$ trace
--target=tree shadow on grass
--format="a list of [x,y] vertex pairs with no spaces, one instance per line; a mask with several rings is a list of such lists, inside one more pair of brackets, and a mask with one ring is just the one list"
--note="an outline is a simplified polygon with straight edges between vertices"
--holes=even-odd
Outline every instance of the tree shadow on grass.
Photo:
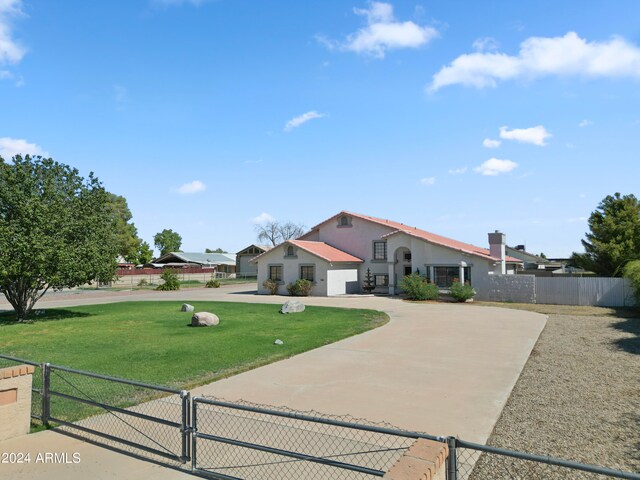
[[619,348],[631,354],[640,355],[640,318],[628,318],[612,325],[612,328],[624,332],[635,335],[630,337],[619,338],[612,343]]
[[[41,314],[36,316],[36,310],[33,311],[29,319],[26,323],[32,324],[45,322],[87,317],[92,316],[93,314],[62,309],[51,309],[49,310],[38,310],[44,312]],[[15,312],[11,311],[0,311],[0,327],[15,325],[20,325],[17,321]]]

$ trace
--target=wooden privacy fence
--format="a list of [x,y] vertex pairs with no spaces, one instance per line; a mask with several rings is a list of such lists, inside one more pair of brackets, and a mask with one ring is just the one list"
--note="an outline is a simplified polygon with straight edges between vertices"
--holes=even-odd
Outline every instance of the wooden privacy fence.
[[559,278],[545,277],[537,277],[529,275],[488,275],[485,281],[476,286],[479,300],[511,302],[588,306],[627,307],[636,305],[636,300],[629,280],[622,278],[594,277],[563,277]]

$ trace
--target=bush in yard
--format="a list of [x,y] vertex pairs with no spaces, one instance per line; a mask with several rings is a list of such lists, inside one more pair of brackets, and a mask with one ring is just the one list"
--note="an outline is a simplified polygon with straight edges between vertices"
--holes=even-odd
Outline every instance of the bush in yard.
[[637,302],[640,304],[640,260],[634,260],[627,263],[624,268],[624,276],[630,280],[631,282],[635,297]]
[[399,286],[405,294],[407,299],[414,300],[434,300],[438,298],[439,292],[437,285],[427,282],[425,278],[416,273],[413,274],[405,276],[401,281]]
[[309,296],[313,287],[313,283],[311,281],[304,279],[298,279],[295,283],[291,283],[287,285],[287,290],[290,296]]
[[163,271],[160,277],[164,283],[158,286],[156,290],[168,291],[173,290],[180,290],[180,282],[178,276],[176,272],[170,269]]
[[205,287],[208,288],[220,288],[221,285],[219,280],[213,278],[206,282]]
[[450,288],[450,294],[452,298],[459,302],[463,302],[467,300],[472,299],[476,294],[476,292],[467,281],[463,285],[458,281],[454,281]]
[[271,296],[272,295],[276,295],[278,291],[279,284],[275,281],[270,279],[268,279],[263,282],[263,287],[270,291]]
[[149,283],[146,279],[142,279],[138,282],[137,286],[140,287],[148,286],[149,284]]

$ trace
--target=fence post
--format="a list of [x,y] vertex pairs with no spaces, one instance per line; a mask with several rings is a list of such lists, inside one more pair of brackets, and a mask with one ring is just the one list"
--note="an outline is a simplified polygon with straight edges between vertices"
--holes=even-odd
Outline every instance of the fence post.
[[191,403],[190,392],[183,390],[180,395],[182,406],[182,424],[181,428],[182,436],[182,462],[187,463],[190,459],[190,446],[191,424],[191,416],[190,412],[191,408]]
[[446,438],[449,451],[447,462],[447,480],[457,480],[458,476],[457,475],[458,471],[457,464],[457,439],[451,436]]
[[192,403],[191,420],[191,464],[192,472],[197,470],[197,461],[196,457],[197,453],[197,398],[198,397],[194,398]]
[[42,416],[41,420],[44,426],[48,426],[49,422],[50,414],[50,363],[44,363],[41,365],[42,373]]

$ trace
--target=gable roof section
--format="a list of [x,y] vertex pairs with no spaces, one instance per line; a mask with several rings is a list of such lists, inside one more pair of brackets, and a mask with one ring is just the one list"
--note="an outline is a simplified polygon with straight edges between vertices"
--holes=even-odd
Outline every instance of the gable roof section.
[[[341,212],[311,228],[310,233],[329,221],[340,216],[345,215],[358,218],[389,227],[394,230],[382,236],[382,239],[397,233],[404,233],[427,241],[434,244],[443,246],[469,254],[478,256],[496,261],[501,259],[491,256],[489,249],[487,249],[438,235],[413,227],[398,222],[369,216],[347,211],[341,211]],[[522,261],[514,257],[506,256],[506,262],[512,262],[521,263]]]
[[363,260],[348,253],[322,242],[295,240],[289,240],[283,243],[289,243],[318,257],[331,263],[362,263]]
[[[293,245],[317,257],[330,263],[363,263],[363,260],[348,253],[334,247],[323,242],[296,240],[288,240],[278,245],[278,247],[288,244]],[[261,257],[269,253],[270,250],[256,256],[249,261],[254,264]]]
[[235,255],[244,255],[246,251],[252,248],[256,248],[261,250],[263,251],[259,253],[263,253],[273,248],[275,248],[271,245],[252,244],[244,248]]

